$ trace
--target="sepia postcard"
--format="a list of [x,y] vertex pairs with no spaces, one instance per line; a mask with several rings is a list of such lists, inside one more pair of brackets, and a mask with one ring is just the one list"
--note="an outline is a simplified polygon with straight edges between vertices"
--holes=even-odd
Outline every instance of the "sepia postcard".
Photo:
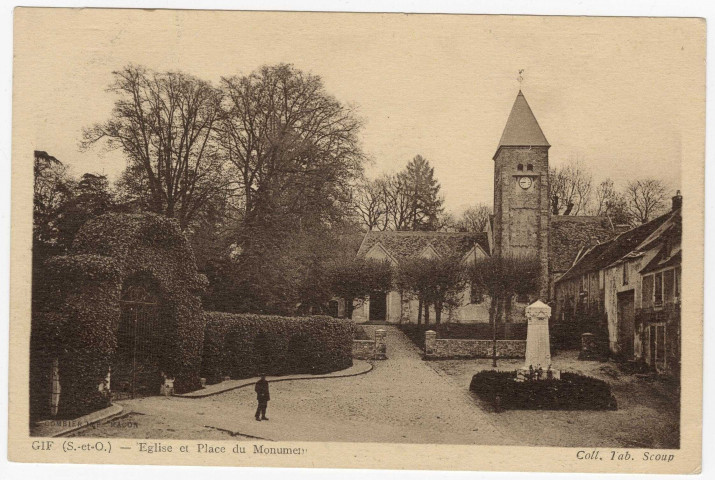
[[702,459],[703,304],[706,22],[697,18],[596,17],[48,8],[17,8],[14,13],[11,275],[8,456],[13,462],[383,469],[651,473],[699,473]]

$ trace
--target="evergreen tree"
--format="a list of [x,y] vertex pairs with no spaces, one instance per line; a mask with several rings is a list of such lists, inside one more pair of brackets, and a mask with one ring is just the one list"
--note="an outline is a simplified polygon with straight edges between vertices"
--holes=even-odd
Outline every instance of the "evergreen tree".
[[443,211],[443,201],[439,194],[441,186],[434,176],[434,169],[425,158],[417,154],[408,164],[405,170],[399,174],[401,180],[410,199],[407,229],[415,231],[420,230],[436,230],[438,226],[438,217]]

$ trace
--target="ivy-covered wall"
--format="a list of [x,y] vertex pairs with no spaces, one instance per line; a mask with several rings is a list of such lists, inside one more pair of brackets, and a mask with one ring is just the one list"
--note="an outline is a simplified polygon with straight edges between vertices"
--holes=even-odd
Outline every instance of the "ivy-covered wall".
[[205,276],[198,274],[191,247],[175,220],[153,214],[107,214],[88,221],[77,233],[70,255],[49,260],[46,278],[38,279],[43,302],[33,310],[31,371],[32,403],[40,412],[49,403],[47,377],[51,368],[51,357],[60,357],[60,380],[62,388],[60,412],[82,414],[100,407],[107,402],[98,389],[112,362],[116,347],[116,336],[120,318],[120,302],[124,281],[136,276],[150,277],[158,287],[162,310],[168,323],[162,331],[168,332],[163,344],[168,350],[168,355],[163,355],[161,369],[167,376],[176,378],[174,386],[177,393],[194,390],[200,387],[201,354],[205,324],[199,295],[207,283]]
[[33,311],[31,338],[31,416],[44,416],[49,412],[52,361],[57,357],[59,364],[59,374],[62,391],[58,415],[64,417],[76,416],[107,406],[110,400],[106,394],[99,391],[98,386],[106,377],[116,345],[115,325],[119,315],[119,296],[121,291],[120,272],[115,262],[110,258],[95,255],[57,256],[48,260],[46,267],[46,277],[42,282],[46,296],[45,311]]

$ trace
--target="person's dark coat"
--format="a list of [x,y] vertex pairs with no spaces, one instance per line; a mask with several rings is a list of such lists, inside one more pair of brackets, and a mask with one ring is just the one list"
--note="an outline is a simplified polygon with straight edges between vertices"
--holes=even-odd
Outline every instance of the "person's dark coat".
[[269,388],[268,381],[264,379],[260,379],[255,386],[255,391],[257,395],[258,402],[266,402],[270,400]]

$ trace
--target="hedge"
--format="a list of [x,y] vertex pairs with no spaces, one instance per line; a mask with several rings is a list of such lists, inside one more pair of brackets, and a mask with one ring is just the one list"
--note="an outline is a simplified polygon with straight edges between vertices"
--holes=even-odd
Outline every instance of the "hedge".
[[470,385],[470,390],[486,401],[498,408],[508,409],[585,410],[617,410],[617,403],[615,398],[611,393],[610,387],[605,381],[582,375],[563,371],[559,380],[554,379],[536,380],[516,382],[516,371],[506,372],[491,370],[485,370],[474,375]]
[[236,379],[253,377],[263,373],[270,375],[284,375],[304,373],[321,374],[352,367],[352,345],[354,329],[352,321],[324,316],[306,317],[291,317],[213,312],[205,312],[206,329],[205,334],[202,371],[208,383],[215,383],[227,376]]

